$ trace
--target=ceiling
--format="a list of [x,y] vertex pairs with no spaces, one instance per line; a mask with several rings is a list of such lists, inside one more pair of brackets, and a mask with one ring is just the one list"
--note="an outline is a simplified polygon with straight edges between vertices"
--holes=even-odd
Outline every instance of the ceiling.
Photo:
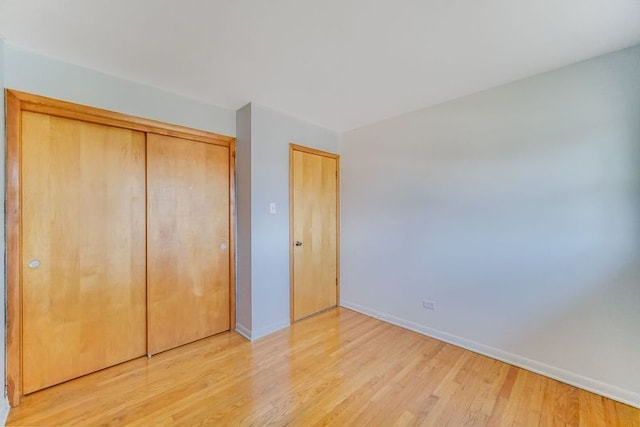
[[236,110],[252,101],[340,132],[356,128],[385,118],[435,104],[632,45],[640,43],[640,0],[224,0],[0,0],[0,33],[6,41],[42,54]]

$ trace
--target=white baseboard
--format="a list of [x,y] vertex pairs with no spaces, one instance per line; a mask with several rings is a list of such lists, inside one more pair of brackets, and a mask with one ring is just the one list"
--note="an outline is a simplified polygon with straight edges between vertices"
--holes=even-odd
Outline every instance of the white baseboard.
[[237,322],[236,326],[235,331],[244,337],[249,340],[251,340],[251,330],[247,328],[243,325]]
[[248,339],[252,341],[260,338],[287,327],[291,325],[289,321],[281,321],[256,330],[252,330],[239,323],[236,324],[236,332]]
[[281,321],[253,331],[250,339],[255,340],[270,334],[279,330],[290,326],[289,320]]
[[551,378],[576,387],[601,395],[640,409],[640,394],[556,367],[496,348],[444,332],[386,313],[381,312],[358,304],[346,301],[341,301],[340,306],[395,325],[466,349]]
[[6,425],[6,422],[9,414],[10,408],[8,401],[6,397],[5,397],[1,399],[0,404],[0,425],[2,426]]

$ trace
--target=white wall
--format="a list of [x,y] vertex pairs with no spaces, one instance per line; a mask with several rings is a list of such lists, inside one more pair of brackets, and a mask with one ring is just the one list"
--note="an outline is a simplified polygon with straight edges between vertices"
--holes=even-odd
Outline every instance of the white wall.
[[[238,112],[238,122],[241,127],[246,127],[247,116],[250,116],[251,197],[250,210],[251,271],[242,273],[251,279],[251,325],[240,325],[239,329],[254,339],[289,325],[289,152],[289,144],[293,143],[336,153],[339,145],[337,133],[255,104],[249,105]],[[269,205],[273,201],[277,207],[277,214],[269,214]],[[244,217],[243,206],[238,206],[239,221]],[[239,195],[239,201],[247,195]],[[245,108],[250,108],[250,113],[246,112]]]
[[[345,133],[342,139],[342,304],[512,362],[640,406],[640,46],[632,48]],[[423,310],[422,299],[436,301],[436,311]]]
[[145,85],[130,81],[33,53],[9,44],[5,44],[5,86],[9,88],[132,115],[219,133],[224,135],[235,136],[235,111],[202,102]]

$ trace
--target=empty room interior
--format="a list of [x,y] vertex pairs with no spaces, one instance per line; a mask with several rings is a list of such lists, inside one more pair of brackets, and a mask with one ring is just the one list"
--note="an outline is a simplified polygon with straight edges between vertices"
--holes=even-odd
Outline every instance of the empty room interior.
[[0,378],[4,379],[0,424],[8,425],[485,426],[640,426],[640,0],[401,0],[397,1],[223,0],[0,0],[0,59],[2,172],[4,241]]

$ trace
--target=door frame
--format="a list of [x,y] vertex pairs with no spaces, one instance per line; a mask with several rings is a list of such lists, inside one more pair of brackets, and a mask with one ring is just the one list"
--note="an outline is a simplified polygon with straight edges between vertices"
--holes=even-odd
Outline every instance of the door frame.
[[331,158],[336,160],[336,256],[336,306],[339,306],[340,298],[340,155],[292,143],[290,143],[289,156],[289,224],[290,280],[290,323],[294,324],[294,255],[294,184],[293,157],[295,151]]
[[11,407],[18,406],[22,397],[22,256],[21,240],[22,234],[21,209],[21,119],[23,110],[59,117],[150,133],[154,133],[222,146],[229,148],[229,224],[230,242],[229,277],[230,331],[235,330],[235,276],[236,254],[235,230],[236,226],[235,185],[235,138],[181,126],[53,99],[6,88],[5,94],[6,106],[6,296],[6,373],[7,395]]

